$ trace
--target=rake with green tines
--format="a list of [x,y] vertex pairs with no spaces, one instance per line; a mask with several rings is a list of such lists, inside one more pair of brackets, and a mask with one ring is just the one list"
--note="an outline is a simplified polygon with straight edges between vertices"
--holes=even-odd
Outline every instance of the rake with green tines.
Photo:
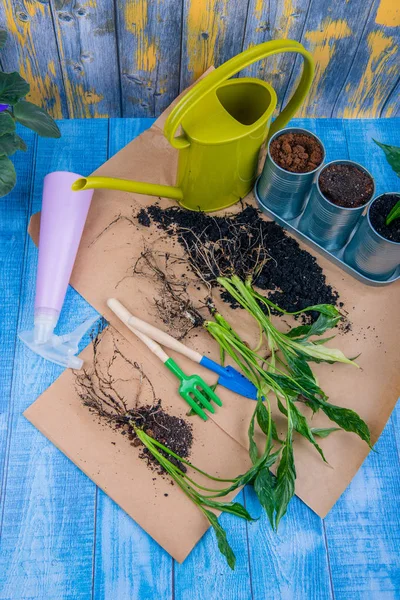
[[214,414],[215,412],[214,406],[210,403],[213,401],[219,406],[223,406],[221,400],[199,375],[195,374],[191,375],[187,375],[182,371],[177,363],[171,358],[167,354],[158,343],[143,333],[134,328],[129,322],[130,313],[119,302],[114,299],[109,299],[107,303],[109,307],[121,320],[151,351],[154,355],[158,357],[171,372],[177,377],[180,382],[178,391],[180,395],[202,419],[207,420],[207,416],[203,408]]

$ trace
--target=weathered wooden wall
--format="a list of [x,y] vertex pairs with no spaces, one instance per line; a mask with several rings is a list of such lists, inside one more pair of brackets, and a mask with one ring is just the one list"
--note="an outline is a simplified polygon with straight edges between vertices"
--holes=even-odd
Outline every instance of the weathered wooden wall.
[[[219,64],[245,48],[269,39],[288,38],[299,40],[313,53],[317,64],[315,80],[308,100],[298,116],[321,117],[386,117],[400,115],[400,0],[81,0],[2,0],[0,7],[0,26],[8,29],[11,35],[0,57],[0,66],[6,71],[17,70],[31,82],[31,99],[46,107],[54,117],[157,116],[182,89],[194,80],[211,64]],[[286,101],[296,81],[301,61],[295,62],[291,54],[252,66],[250,72],[272,82],[282,103]]]

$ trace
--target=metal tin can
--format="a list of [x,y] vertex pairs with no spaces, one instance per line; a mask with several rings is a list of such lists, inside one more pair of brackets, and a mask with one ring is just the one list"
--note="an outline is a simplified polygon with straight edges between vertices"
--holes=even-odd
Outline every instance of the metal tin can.
[[294,173],[286,170],[276,164],[271,157],[270,148],[272,142],[278,137],[287,133],[295,133],[308,135],[316,140],[321,146],[323,153],[323,161],[325,158],[325,149],[320,139],[310,131],[300,128],[285,128],[279,131],[272,136],[268,144],[267,155],[261,176],[260,176],[257,187],[257,192],[262,202],[277,214],[286,219],[292,219],[298,216],[302,211],[308,194],[311,188],[315,174],[321,167],[321,165],[317,168],[310,172],[304,173]]
[[400,199],[400,193],[386,193],[378,196],[370,203],[367,213],[361,221],[360,225],[345,250],[344,255],[344,259],[349,265],[358,270],[365,275],[383,281],[392,276],[396,269],[400,264],[400,243],[388,240],[379,234],[373,227],[370,220],[370,211],[372,204],[380,198],[387,195],[396,196]]
[[373,184],[373,189],[372,198],[375,192],[375,183],[370,173],[361,165],[355,162],[348,160],[338,160],[327,163],[319,173],[311,192],[307,205],[298,225],[299,230],[306,234],[323,247],[328,250],[336,250],[341,248],[346,244],[349,239],[351,234],[363,212],[367,203],[360,207],[354,208],[349,208],[338,206],[334,204],[324,196],[319,187],[319,178],[322,172],[329,166],[333,164],[346,164],[355,166],[366,173],[371,177]]

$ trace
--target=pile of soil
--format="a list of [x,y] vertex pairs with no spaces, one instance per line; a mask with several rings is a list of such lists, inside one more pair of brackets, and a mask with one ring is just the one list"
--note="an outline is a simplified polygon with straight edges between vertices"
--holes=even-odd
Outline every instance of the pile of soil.
[[[191,266],[196,273],[201,272],[204,279],[214,285],[217,276],[230,274],[226,272],[227,266],[233,266],[234,274],[244,279],[251,273],[258,259],[263,260],[262,267],[253,279],[254,285],[268,292],[268,298],[283,309],[293,313],[311,305],[326,303],[337,305],[339,295],[327,282],[324,274],[315,257],[302,249],[294,238],[288,236],[277,223],[263,220],[260,212],[252,206],[246,206],[240,213],[216,217],[204,213],[188,211],[175,206],[163,210],[158,204],[148,207],[146,214],[170,235],[175,235],[187,253]],[[211,269],[199,255],[199,248],[206,248],[213,244],[213,261]],[[318,313],[310,313],[302,319],[313,322],[317,317]],[[225,291],[221,298],[233,305],[232,298]]]
[[[149,467],[161,474],[165,473],[165,471],[136,435],[135,431],[128,421],[133,421],[137,427],[142,429],[151,437],[155,439],[186,460],[189,456],[193,441],[192,425],[185,421],[185,420],[169,414],[162,409],[160,400],[156,404],[139,407],[127,413],[124,417],[122,422],[117,422],[115,428],[121,431],[122,435],[127,435],[130,441],[132,446],[136,446],[141,448],[139,456],[146,461]],[[187,470],[185,465],[165,452],[160,449],[160,453],[167,457],[171,462],[184,472]]]
[[270,154],[274,162],[282,168],[288,171],[296,173],[307,173],[313,171],[322,163],[324,155],[322,146],[314,137],[301,133],[285,133],[274,139],[270,146]]
[[322,193],[329,201],[336,205],[347,208],[355,208],[363,206],[372,198],[374,187],[372,178],[366,173],[354,165],[334,163],[328,166],[321,171],[318,180],[319,186]]
[[400,195],[389,194],[385,194],[372,203],[369,213],[371,223],[375,230],[382,236],[388,240],[393,242],[400,243],[400,219],[396,219],[386,226],[386,219],[392,209],[400,199]]

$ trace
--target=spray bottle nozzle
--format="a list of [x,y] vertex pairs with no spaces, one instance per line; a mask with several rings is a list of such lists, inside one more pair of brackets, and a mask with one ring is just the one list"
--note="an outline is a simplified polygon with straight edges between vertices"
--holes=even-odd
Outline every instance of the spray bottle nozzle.
[[45,318],[38,321],[35,314],[35,325],[34,330],[26,331],[20,333],[19,338],[34,352],[45,359],[55,363],[61,366],[78,370],[82,368],[83,362],[79,357],[75,356],[79,348],[79,343],[84,335],[91,326],[98,320],[98,316],[90,318],[80,325],[73,331],[67,334],[60,336],[53,334],[54,324],[49,333],[51,314],[47,321]]

